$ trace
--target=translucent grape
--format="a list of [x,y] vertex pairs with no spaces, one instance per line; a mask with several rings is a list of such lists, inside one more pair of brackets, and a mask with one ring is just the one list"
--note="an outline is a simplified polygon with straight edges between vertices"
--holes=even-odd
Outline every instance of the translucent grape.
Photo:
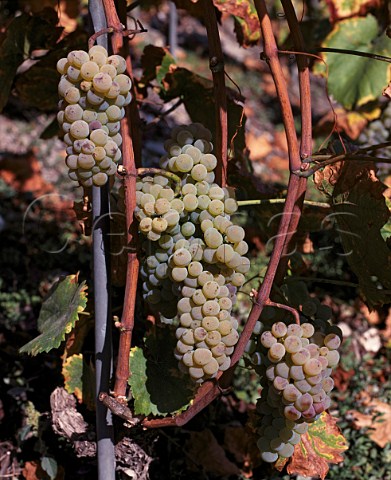
[[285,348],[282,344],[278,343],[274,343],[270,348],[268,352],[268,357],[271,361],[276,363],[277,362],[281,360],[285,354]]
[[228,227],[226,233],[228,241],[232,243],[236,243],[241,242],[244,238],[245,233],[244,232],[243,228],[235,225],[231,225],[233,226]]
[[182,282],[187,276],[188,273],[186,268],[180,267],[174,267],[171,274],[174,281],[178,282]]
[[224,205],[222,201],[220,200],[215,199],[210,202],[208,206],[208,211],[211,215],[215,216],[220,215],[224,212]]
[[319,363],[319,360],[315,358],[311,358],[303,365],[303,369],[306,374],[310,376],[317,375],[322,372],[322,365],[320,361]]
[[176,266],[184,267],[185,266],[189,265],[192,259],[191,256],[190,252],[188,250],[184,248],[179,248],[181,249],[176,250],[174,254],[173,255],[173,259]]
[[274,336],[270,331],[266,331],[262,333],[261,338],[261,344],[266,348],[270,348],[273,344],[277,343],[277,339]]
[[340,340],[339,336],[333,333],[329,333],[324,339],[324,345],[330,349],[331,350],[335,350],[339,348],[341,344],[341,340]]
[[216,298],[219,292],[220,288],[219,284],[217,282],[213,281],[208,281],[202,286],[202,291],[206,298],[211,299],[212,299]]
[[277,322],[272,325],[271,333],[272,333],[274,337],[279,338],[281,338],[285,336],[287,332],[287,327],[285,323],[281,322]]
[[295,335],[290,335],[285,338],[284,343],[285,348],[287,352],[293,354],[300,351],[302,349],[301,338]]
[[292,362],[296,365],[300,366],[305,364],[310,358],[310,354],[308,350],[304,348],[302,348],[291,355]]
[[85,138],[88,137],[89,133],[89,128],[88,123],[82,120],[78,120],[74,122],[73,122],[71,126],[70,132],[73,137],[77,139]]

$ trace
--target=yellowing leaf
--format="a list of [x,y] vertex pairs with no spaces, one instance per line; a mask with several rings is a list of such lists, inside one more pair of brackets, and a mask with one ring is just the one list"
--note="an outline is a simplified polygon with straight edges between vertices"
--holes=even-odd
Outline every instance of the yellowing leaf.
[[368,10],[381,4],[381,0],[330,0],[327,2],[330,12],[332,21],[354,16],[358,14],[362,15],[366,13]]
[[83,359],[83,354],[76,354],[78,355],[73,355],[67,358],[63,364],[62,373],[64,380],[64,386],[66,391],[71,394],[73,393],[80,403],[84,403],[90,411],[95,409],[95,372],[92,366],[87,364]]
[[87,304],[87,287],[84,282],[78,285],[78,275],[69,275],[56,283],[51,290],[42,305],[41,311],[38,320],[38,330],[42,333],[25,345],[20,349],[20,353],[28,353],[32,355],[37,355],[38,353],[47,352],[54,348],[59,347],[62,341],[65,340],[66,334],[70,332],[79,318],[79,314],[84,310]]
[[[324,64],[317,63],[315,71],[328,77],[328,90],[333,97],[347,109],[351,109],[355,106],[360,106],[377,99],[390,80],[390,64],[367,57],[328,52],[322,55],[328,67],[328,73]],[[385,33],[379,32],[378,22],[374,16],[368,15],[364,18],[356,17],[339,21],[323,43],[321,47],[344,49],[391,57],[391,42]]]
[[244,47],[256,44],[260,38],[260,25],[259,20],[253,1],[245,0],[213,0],[214,5],[222,12],[225,12],[233,15],[236,23],[235,28],[238,38],[239,43]]
[[347,442],[341,433],[336,423],[336,419],[324,411],[319,419],[310,425],[307,433],[301,437],[301,442],[295,447],[295,451],[288,464],[287,470],[290,475],[296,474],[308,477],[319,477],[323,480],[327,475],[329,468],[329,463],[339,463],[343,461],[343,456],[340,454],[348,448]]

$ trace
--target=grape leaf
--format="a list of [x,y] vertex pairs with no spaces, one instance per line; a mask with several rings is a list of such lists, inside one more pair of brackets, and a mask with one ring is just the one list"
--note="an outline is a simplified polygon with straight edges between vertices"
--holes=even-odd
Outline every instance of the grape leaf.
[[352,270],[358,278],[360,289],[368,306],[382,305],[391,302],[391,270],[384,267],[391,264],[391,250],[382,236],[381,228],[386,224],[390,217],[390,212],[386,205],[384,194],[385,185],[376,178],[369,166],[360,166],[351,161],[345,162],[333,192],[333,215],[336,221],[346,258]]
[[331,21],[334,22],[343,18],[352,17],[356,15],[365,15],[370,9],[379,5],[378,0],[325,0],[328,5],[331,17]]
[[196,463],[197,465],[202,466],[203,471],[207,472],[219,477],[226,477],[235,476],[235,478],[240,478],[240,468],[228,458],[224,449],[213,434],[208,428],[203,430],[190,432],[190,437],[186,443],[185,450],[188,454],[189,459],[192,464]]
[[232,14],[235,20],[235,28],[239,42],[243,47],[254,45],[260,40],[260,24],[256,9],[252,0],[213,0],[214,5],[222,12]]
[[6,37],[0,47],[0,111],[3,109],[8,99],[11,89],[14,77],[19,66],[24,61],[25,31],[30,17],[26,14],[22,14],[11,22],[7,30]]
[[147,45],[144,49],[141,59],[141,65],[143,69],[143,76],[140,84],[146,84],[155,79],[162,88],[162,80],[167,73],[171,64],[176,64],[174,59],[167,49],[151,45]]
[[135,414],[151,415],[159,415],[164,416],[171,413],[178,413],[186,409],[193,394],[193,388],[190,384],[190,380],[186,381],[178,369],[177,362],[173,354],[176,342],[175,335],[167,329],[157,329],[156,334],[148,336],[145,343],[145,350],[137,347],[131,349],[130,358],[130,367],[131,375],[128,382],[131,387],[134,403]]
[[[170,100],[178,97],[182,99],[186,109],[190,116],[193,122],[200,122],[212,132],[212,137],[216,139],[215,110],[215,98],[213,82],[190,71],[185,68],[171,68],[163,80],[164,91],[161,92],[161,96],[166,100]],[[244,133],[245,117],[242,118],[243,109],[241,105],[243,98],[237,93],[231,89],[227,88],[228,139],[230,139],[237,133],[234,144],[236,150],[241,151],[245,148]],[[237,129],[241,122],[241,128]]]
[[295,446],[294,453],[290,460],[280,458],[276,463],[276,468],[280,471],[288,462],[287,471],[290,475],[301,475],[307,477],[319,477],[324,480],[329,470],[329,463],[339,463],[343,461],[343,456],[340,454],[348,448],[347,442],[336,424],[336,419],[324,411],[319,418],[314,423],[310,424],[307,433],[302,435],[300,443]]
[[24,103],[30,107],[36,108],[42,111],[52,111],[57,110],[58,100],[58,83],[60,76],[56,68],[57,61],[61,58],[66,56],[70,50],[85,48],[86,42],[86,35],[77,31],[69,35],[62,41],[57,44],[55,48],[42,58],[26,71],[16,76],[15,81],[15,92]]
[[28,353],[34,356],[39,353],[51,351],[49,350],[59,347],[61,343],[69,332],[73,329],[76,322],[79,318],[80,312],[83,312],[87,304],[87,287],[84,282],[78,283],[78,274],[70,275],[58,281],[52,288],[42,305],[41,311],[38,320],[38,329],[41,333],[40,335],[19,349],[20,353]]
[[82,354],[76,354],[67,358],[63,364],[62,370],[62,374],[64,378],[64,386],[66,391],[71,394],[74,394],[80,403],[84,403],[90,411],[95,409],[95,372],[92,366],[87,364],[84,360]]
[[[8,99],[16,73],[18,68],[33,50],[51,48],[55,43],[61,34],[62,28],[55,26],[58,20],[56,12],[50,8],[46,8],[35,15],[29,15],[24,13],[12,20],[7,29],[5,38],[0,47],[0,111],[3,109]],[[30,83],[30,88],[34,85]]]
[[[185,68],[178,68],[173,59],[166,49],[149,45],[144,50],[141,61],[143,69],[143,75],[137,89],[142,89],[155,78],[161,87],[160,96],[166,102],[176,98],[181,98],[193,122],[199,122],[206,126],[211,132],[215,139],[215,99],[213,82],[190,71]],[[230,140],[237,133],[234,143],[235,150],[242,152],[245,147],[244,134],[245,115],[242,119],[243,109],[241,103],[245,100],[232,89],[227,88],[228,118],[228,136]],[[241,123],[242,127],[238,128]]]
[[[378,98],[390,79],[390,64],[365,57],[349,55],[338,53],[322,53],[323,57],[328,66],[328,71],[323,63],[318,63],[314,71],[328,77],[328,91],[338,102],[348,109],[366,104]],[[391,57],[391,42],[385,33],[378,32],[378,23],[374,16],[368,15],[363,18],[356,17],[338,22],[323,43],[321,47],[337,48],[382,55]]]

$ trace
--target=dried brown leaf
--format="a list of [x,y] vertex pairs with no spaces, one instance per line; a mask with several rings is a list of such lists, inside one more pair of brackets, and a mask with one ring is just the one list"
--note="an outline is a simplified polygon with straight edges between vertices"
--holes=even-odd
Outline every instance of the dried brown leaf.
[[348,411],[354,417],[353,426],[358,429],[369,427],[368,436],[378,445],[383,449],[388,442],[391,442],[391,406],[377,399],[372,399],[366,407],[371,411],[367,414],[364,414],[355,410]]

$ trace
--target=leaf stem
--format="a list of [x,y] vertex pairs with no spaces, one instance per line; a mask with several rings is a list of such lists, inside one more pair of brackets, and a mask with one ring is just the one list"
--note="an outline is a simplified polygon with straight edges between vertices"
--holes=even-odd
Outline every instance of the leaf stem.
[[[263,199],[249,200],[239,201],[237,202],[239,207],[254,205],[280,204],[282,204],[286,202],[286,198],[278,198],[276,199]],[[316,207],[321,208],[330,208],[330,204],[323,202],[318,202],[306,200],[302,203],[306,206]]]

